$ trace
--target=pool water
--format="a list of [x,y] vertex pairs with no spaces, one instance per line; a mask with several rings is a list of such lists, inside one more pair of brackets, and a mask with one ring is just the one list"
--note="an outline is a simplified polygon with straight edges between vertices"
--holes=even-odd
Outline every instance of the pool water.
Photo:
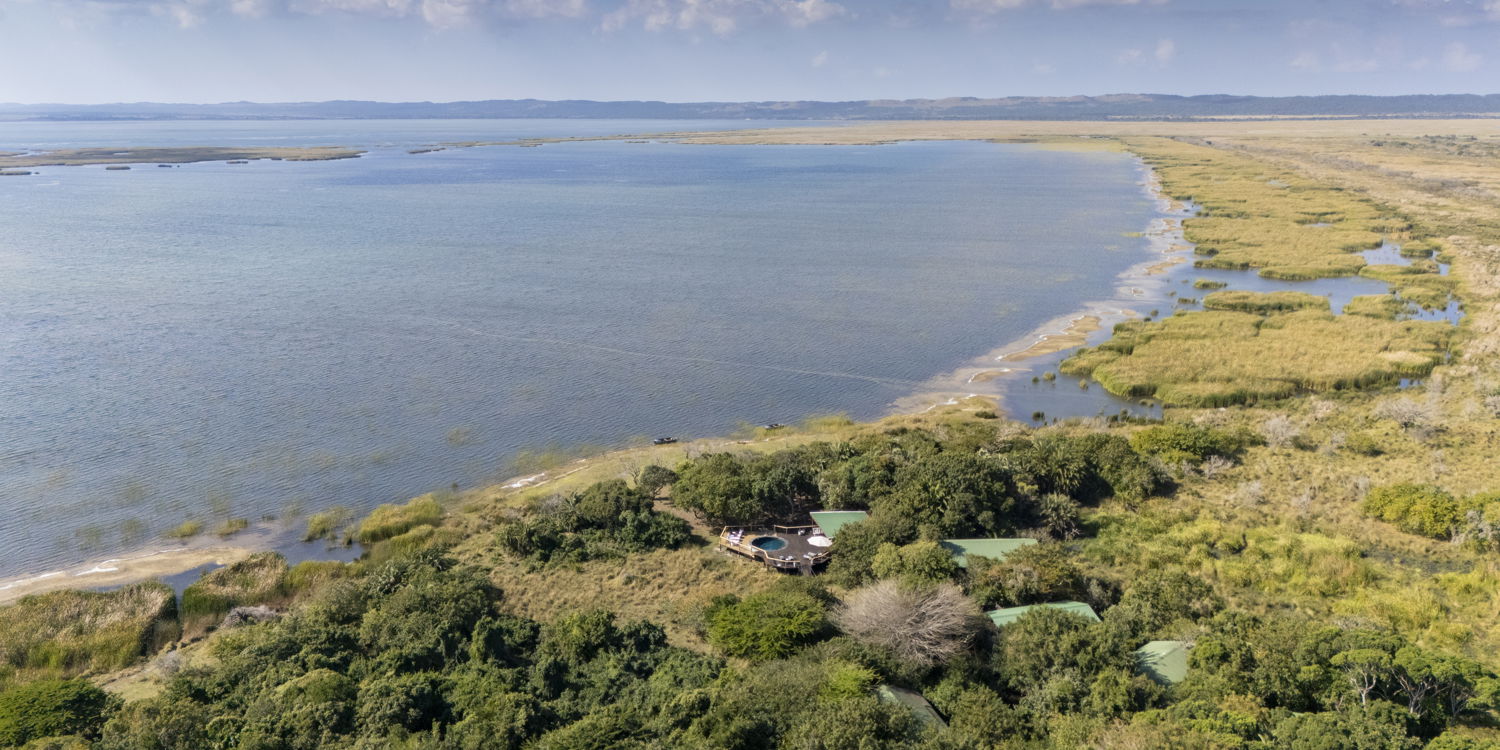
[[765,536],[756,538],[751,541],[751,546],[766,551],[775,551],[783,549],[787,546],[787,542],[780,538],[773,536]]

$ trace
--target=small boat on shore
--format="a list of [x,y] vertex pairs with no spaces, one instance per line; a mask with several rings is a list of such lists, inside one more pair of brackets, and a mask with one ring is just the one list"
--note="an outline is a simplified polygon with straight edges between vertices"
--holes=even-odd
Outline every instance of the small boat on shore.
[[664,445],[676,443],[677,439],[673,437],[660,437],[653,440],[653,445]]

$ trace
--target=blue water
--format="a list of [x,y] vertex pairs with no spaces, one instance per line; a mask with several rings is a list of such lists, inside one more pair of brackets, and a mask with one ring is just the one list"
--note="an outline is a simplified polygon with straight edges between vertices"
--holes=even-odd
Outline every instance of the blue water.
[[705,123],[262,123],[0,124],[0,149],[95,145],[348,144],[374,148],[361,159],[314,163],[193,164],[171,169],[45,168],[0,182],[0,577],[131,548],[188,518],[267,517],[343,504],[357,510],[450,486],[470,487],[510,475],[516,453],[548,445],[619,444],[640,435],[723,435],[741,423],[790,422],[816,412],[875,418],[927,381],[1092,300],[1112,297],[1118,273],[1144,258],[1143,240],[1125,238],[1155,215],[1130,156],[966,142],[863,147],[746,147],[594,142],[405,153],[408,146],[444,141],[702,128]]

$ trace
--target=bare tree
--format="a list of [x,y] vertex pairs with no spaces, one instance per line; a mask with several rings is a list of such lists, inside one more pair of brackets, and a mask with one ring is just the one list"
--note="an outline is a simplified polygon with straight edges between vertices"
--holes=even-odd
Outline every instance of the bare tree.
[[843,631],[859,641],[889,649],[902,660],[921,665],[930,665],[944,661],[966,649],[979,631],[979,613],[976,605],[953,583],[919,587],[905,586],[894,580],[885,580],[853,592],[834,613],[834,621]]
[[1382,402],[1375,410],[1375,415],[1380,418],[1389,419],[1395,422],[1404,429],[1413,430],[1425,430],[1437,425],[1439,412],[1436,402],[1432,400],[1420,400],[1413,397]]
[[1262,432],[1269,445],[1274,448],[1290,447],[1300,435],[1301,431],[1290,418],[1284,415],[1277,415],[1266,421],[1262,427]]

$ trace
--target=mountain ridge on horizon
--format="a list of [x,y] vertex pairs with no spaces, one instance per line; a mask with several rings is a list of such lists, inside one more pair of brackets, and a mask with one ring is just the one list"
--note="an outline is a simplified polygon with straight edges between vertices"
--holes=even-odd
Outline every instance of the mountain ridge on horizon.
[[816,120],[1095,120],[1128,119],[1155,120],[1248,117],[1334,117],[1401,118],[1500,116],[1500,94],[1451,94],[1383,96],[1350,94],[1274,97],[1223,94],[1185,95],[1120,93],[1095,96],[1074,96],[911,99],[674,102],[643,100],[596,101],[590,100],[499,99],[443,102],[387,102],[349,99],[312,102],[257,102],[241,101],[199,104],[128,102],[98,104],[0,103],[0,120],[80,121],[204,119],[737,119]]

